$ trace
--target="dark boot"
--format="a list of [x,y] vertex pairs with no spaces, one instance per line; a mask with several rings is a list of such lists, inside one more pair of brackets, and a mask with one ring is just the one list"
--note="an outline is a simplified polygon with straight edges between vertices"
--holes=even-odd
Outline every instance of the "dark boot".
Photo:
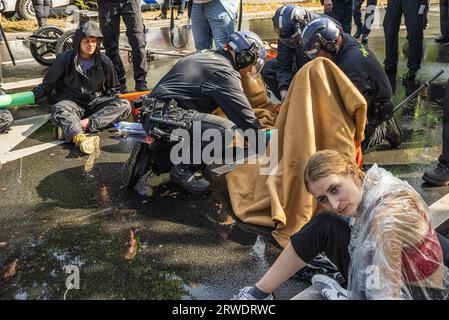
[[180,164],[178,165],[173,165],[170,173],[170,177],[172,181],[182,186],[183,188],[192,193],[205,193],[210,191],[210,184],[203,176],[200,172],[195,172],[191,169],[189,165]]
[[439,162],[436,168],[425,172],[423,176],[423,180],[430,184],[434,186],[442,186],[449,185],[449,167],[443,163]]
[[118,89],[119,93],[123,94],[128,93],[128,89],[127,88],[126,83],[124,84],[120,84],[119,88]]
[[37,20],[39,28],[47,25],[47,19],[45,18],[37,18]]
[[434,40],[436,41],[434,42],[441,43],[448,43],[449,41],[449,37],[447,37],[442,35],[440,36]]
[[394,148],[398,148],[402,143],[402,133],[394,116],[392,118],[386,121],[387,130],[386,133],[386,140],[389,142],[390,146]]
[[410,81],[414,81],[416,78],[417,72],[419,71],[410,69],[409,70],[406,75],[405,78],[405,80]]
[[352,36],[356,39],[357,39],[361,37],[362,33],[362,29],[357,29],[356,33]]
[[368,43],[368,36],[367,34],[363,34],[362,36],[361,43],[365,45],[369,44]]
[[140,91],[149,91],[149,89],[147,85],[147,82],[146,81],[142,81],[140,82],[136,82],[135,89],[135,90],[139,92]]

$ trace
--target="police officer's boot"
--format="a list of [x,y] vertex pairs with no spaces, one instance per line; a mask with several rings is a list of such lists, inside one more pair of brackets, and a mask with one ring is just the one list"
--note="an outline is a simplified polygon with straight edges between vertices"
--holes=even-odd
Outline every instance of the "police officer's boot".
[[402,134],[401,130],[398,125],[397,121],[394,116],[393,117],[386,121],[386,129],[387,127],[386,134],[386,139],[389,143],[391,147],[396,148],[398,148],[402,143]]
[[210,184],[203,176],[200,172],[196,172],[192,170],[192,168],[188,165],[182,164],[177,165],[173,165],[170,173],[170,177],[172,181],[182,186],[183,188],[192,193],[206,193],[210,191]]
[[368,36],[367,34],[363,34],[362,36],[361,43],[365,45],[369,44],[368,43]]
[[44,17],[40,18],[37,18],[37,20],[39,28],[47,25],[47,19]]
[[139,92],[143,91],[147,91],[151,90],[149,89],[146,81],[136,81],[135,86],[135,90]]
[[447,43],[449,42],[449,38],[448,36],[440,35],[439,37],[435,39],[435,42],[440,43]]
[[434,186],[442,186],[449,185],[449,166],[441,162],[439,162],[436,168],[425,172],[423,176],[423,180],[430,184]]
[[360,37],[362,34],[362,30],[361,28],[357,28],[357,30],[355,34],[352,36],[356,39],[360,38]]
[[417,72],[419,71],[415,70],[409,69],[405,77],[406,80],[409,81],[414,81],[416,78]]

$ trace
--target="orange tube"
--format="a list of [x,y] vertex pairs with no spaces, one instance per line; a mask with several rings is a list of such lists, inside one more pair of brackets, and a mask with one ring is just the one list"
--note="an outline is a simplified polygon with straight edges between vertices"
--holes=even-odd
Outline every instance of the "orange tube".
[[363,159],[361,143],[355,139],[354,140],[354,141],[356,149],[356,161],[359,168],[362,168],[363,164]]
[[142,96],[150,93],[152,91],[138,91],[140,92],[135,92],[123,94],[121,94],[117,97],[120,99],[125,99],[131,102]]

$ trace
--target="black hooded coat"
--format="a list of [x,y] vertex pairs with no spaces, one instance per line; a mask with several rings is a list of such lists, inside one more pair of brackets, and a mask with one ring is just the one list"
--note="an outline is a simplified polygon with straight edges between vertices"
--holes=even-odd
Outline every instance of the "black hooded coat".
[[54,90],[56,94],[55,101],[68,100],[73,101],[81,106],[85,107],[93,100],[101,96],[114,94],[119,89],[119,82],[112,61],[105,54],[100,53],[99,46],[94,54],[94,64],[85,75],[79,62],[79,50],[81,39],[88,37],[96,37],[101,39],[103,36],[95,23],[90,20],[80,25],[76,31],[73,41],[74,48],[66,51],[58,55],[55,61],[51,66],[45,76],[42,83],[33,89],[36,101],[48,95]]

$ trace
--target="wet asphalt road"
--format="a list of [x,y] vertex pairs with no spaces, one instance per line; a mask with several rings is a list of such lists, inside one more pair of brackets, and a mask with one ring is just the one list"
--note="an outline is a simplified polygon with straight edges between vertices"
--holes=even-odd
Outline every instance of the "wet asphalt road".
[[[274,261],[281,249],[271,239],[269,229],[247,225],[235,221],[230,210],[223,177],[209,176],[216,187],[210,196],[189,195],[165,176],[148,179],[149,187],[141,186],[139,194],[121,188],[120,170],[132,147],[132,143],[117,140],[110,129],[101,134],[101,155],[95,159],[80,155],[72,144],[64,144],[4,165],[0,172],[0,266],[16,267],[14,276],[8,277],[0,276],[0,299],[157,299],[228,299],[243,286],[253,284]],[[422,184],[421,176],[424,171],[435,164],[441,149],[441,103],[445,86],[449,73],[445,73],[425,92],[402,109],[397,115],[406,140],[399,150],[392,150],[385,143],[364,156],[366,166],[376,162],[412,184],[420,193],[429,205],[449,192],[449,187],[431,188]],[[441,68],[447,69],[449,46],[439,46],[432,41],[440,31],[436,23],[426,30],[426,55],[418,78],[425,80]],[[34,63],[29,63],[16,68],[4,67],[5,82],[44,76],[45,68]],[[15,149],[26,147],[53,140],[53,128],[48,122]],[[398,103],[419,84],[403,83],[399,77],[405,73],[406,56],[401,54],[395,99]],[[177,59],[156,60],[150,64],[149,83],[153,86]],[[80,273],[80,289],[66,292],[66,266],[78,266]],[[299,292],[307,284],[291,280],[276,292],[278,298],[287,299]],[[370,39],[370,46],[382,61],[384,56],[383,30],[373,30]],[[249,28],[261,34],[265,40],[273,37],[269,20],[249,21]],[[49,112],[47,107],[13,110],[16,119]],[[137,254],[128,249],[132,231],[138,244]],[[436,12],[431,11],[430,22],[438,21]],[[447,222],[439,230],[449,235]],[[405,31],[401,35],[401,43],[405,42]],[[130,88],[133,83],[129,74]]]

